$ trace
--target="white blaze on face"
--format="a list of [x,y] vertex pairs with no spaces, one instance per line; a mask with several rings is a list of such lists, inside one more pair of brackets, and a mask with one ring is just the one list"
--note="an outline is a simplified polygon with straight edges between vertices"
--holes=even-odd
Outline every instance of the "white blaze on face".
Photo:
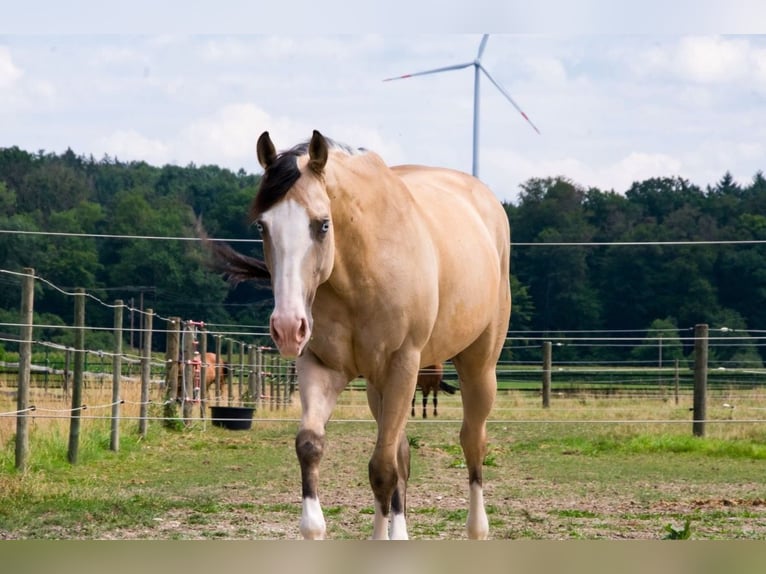
[[283,356],[294,357],[299,355],[310,338],[311,320],[307,288],[313,288],[305,285],[304,278],[311,275],[304,272],[304,266],[311,264],[307,257],[313,243],[309,225],[310,221],[306,208],[293,200],[284,200],[262,215],[262,220],[268,230],[269,235],[272,282],[275,303],[270,322],[270,330],[272,338]]

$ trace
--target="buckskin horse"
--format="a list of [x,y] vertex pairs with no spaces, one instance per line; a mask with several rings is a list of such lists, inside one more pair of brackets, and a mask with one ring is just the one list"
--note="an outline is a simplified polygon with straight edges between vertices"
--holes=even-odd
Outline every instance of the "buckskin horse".
[[278,154],[267,131],[258,138],[257,156],[264,173],[249,216],[263,239],[263,261],[240,253],[221,242],[206,242],[231,283],[251,279],[270,280],[275,302],[269,325],[271,337],[283,357],[295,357],[302,412],[295,443],[302,481],[301,535],[308,539],[325,538],[326,528],[317,486],[326,437],[325,429],[339,395],[350,381],[360,375],[367,380],[367,402],[377,423],[377,439],[367,468],[374,498],[373,539],[408,539],[406,520],[406,489],[410,471],[410,454],[405,428],[419,368],[451,359],[461,381],[463,415],[460,437],[468,474],[467,537],[488,538],[489,528],[484,503],[482,465],[486,452],[486,423],[496,395],[496,365],[507,333],[511,304],[509,281],[510,236],[508,220],[501,203],[480,180],[455,170],[409,165],[389,167],[376,153],[339,144],[314,131],[310,140]]
[[454,394],[457,390],[443,380],[443,365],[439,363],[434,365],[430,365],[421,369],[418,374],[416,384],[416,390],[412,397],[411,416],[415,416],[415,408],[417,389],[419,387],[422,393],[422,418],[427,418],[428,395],[433,393],[433,415],[438,417],[438,393],[440,389],[449,394]]

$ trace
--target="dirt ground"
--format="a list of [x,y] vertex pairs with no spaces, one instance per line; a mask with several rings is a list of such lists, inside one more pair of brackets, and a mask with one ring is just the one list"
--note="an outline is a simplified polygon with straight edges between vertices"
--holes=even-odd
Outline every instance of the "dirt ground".
[[[515,466],[503,460],[498,467],[486,469],[485,495],[492,539],[570,540],[574,539],[649,540],[682,537],[687,519],[690,539],[766,540],[766,489],[762,482],[696,482],[683,478],[658,481],[655,476],[627,483],[616,476],[614,483],[546,476],[521,462]],[[103,539],[299,539],[300,502],[297,462],[288,460],[287,465],[295,465],[293,483],[249,488],[245,477],[222,492],[219,500],[226,510],[205,515],[179,510],[155,518],[153,527],[109,532]],[[409,537],[422,540],[464,539],[467,502],[467,482],[464,468],[451,468],[452,454],[435,445],[423,444],[413,452],[413,472],[407,497]],[[322,466],[320,495],[330,539],[365,539],[371,536],[373,501],[366,474],[366,464],[371,440],[366,444],[335,436]],[[574,463],[574,467],[589,464],[586,456]],[[346,464],[350,457],[358,462],[353,466]],[[753,466],[762,467],[762,461],[754,461]],[[246,469],[228,469],[235,474]]]
[[[490,425],[490,462],[485,467],[485,498],[490,524],[490,538],[497,540],[654,540],[685,537],[709,540],[766,540],[766,460],[758,457],[731,458],[695,453],[585,453],[560,438],[565,427],[559,424],[542,425],[531,417],[552,417],[518,401],[497,415],[511,420]],[[41,518],[45,532],[0,527],[0,539],[48,538],[67,539],[162,540],[297,540],[301,508],[299,471],[293,448],[294,422],[264,422],[242,435],[210,427],[200,432],[182,433],[140,446],[141,461],[156,454],[153,471],[179,477],[201,463],[211,478],[183,489],[127,473],[112,491],[93,494],[122,501],[135,496],[172,498],[177,504],[129,527],[86,523],[75,525],[57,515]],[[423,425],[414,420],[407,430],[412,441],[412,474],[407,495],[409,536],[415,540],[464,539],[468,488],[465,468],[461,468],[458,443],[459,421]],[[320,469],[320,498],[326,517],[328,539],[369,539],[372,529],[373,501],[367,475],[367,463],[374,444],[374,424],[340,421],[358,415],[342,409],[328,427],[327,450]],[[579,402],[557,408],[560,417],[596,418],[625,417],[636,409],[619,402],[615,407],[588,404],[587,411]],[[650,415],[664,420],[688,415],[684,409],[653,402],[632,416],[642,421]],[[747,422],[737,432],[745,438],[763,434],[762,425]],[[632,436],[626,425],[608,424],[605,436]],[[660,433],[676,426],[641,424],[636,433]],[[602,427],[582,426],[571,436],[586,436]],[[263,452],[272,453],[269,461],[253,459]],[[442,420],[450,416],[450,404],[446,400]],[[103,472],[113,472],[112,463],[105,459]],[[201,511],[200,500],[212,501]],[[271,450],[261,451],[266,440]],[[213,464],[225,458],[224,467]],[[168,448],[168,454],[153,451]]]

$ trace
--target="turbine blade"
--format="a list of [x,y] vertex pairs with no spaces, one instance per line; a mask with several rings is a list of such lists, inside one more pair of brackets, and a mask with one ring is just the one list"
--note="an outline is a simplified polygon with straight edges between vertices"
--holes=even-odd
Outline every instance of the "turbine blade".
[[387,78],[382,81],[389,81],[409,78],[417,76],[433,74],[448,71],[456,70],[465,68],[474,65],[474,62],[468,62],[470,63],[458,64],[425,71],[416,72],[395,77]]
[[539,130],[526,114],[520,107],[513,99],[510,95],[491,75],[480,63],[478,66],[487,77],[494,85],[506,98],[516,109],[522,116],[532,127],[538,134],[541,134]]
[[484,34],[481,41],[477,55],[476,60],[480,61],[488,40],[489,34]]

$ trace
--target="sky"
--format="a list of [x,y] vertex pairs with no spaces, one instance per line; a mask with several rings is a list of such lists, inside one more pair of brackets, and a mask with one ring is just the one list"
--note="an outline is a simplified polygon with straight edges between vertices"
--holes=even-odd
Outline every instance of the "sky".
[[[662,3],[646,2],[637,27],[628,26],[630,11],[611,24],[582,22],[570,28],[565,24],[575,13],[561,12],[553,26],[501,26],[490,16],[460,28],[460,8],[455,19],[424,26],[390,26],[390,15],[373,27],[376,11],[365,13],[360,25],[312,25],[311,3],[293,3],[297,25],[264,25],[264,13],[246,13],[260,24],[248,26],[235,16],[221,26],[198,15],[180,22],[168,11],[151,20],[141,9],[144,0],[120,4],[111,15],[101,4],[74,1],[74,11],[69,3],[29,2],[12,8],[11,18],[0,24],[0,146],[59,153],[71,148],[78,155],[145,161],[154,165],[213,165],[260,174],[254,146],[259,135],[268,129],[278,150],[308,139],[314,129],[340,142],[378,152],[388,164],[415,163],[472,171],[474,68],[383,83],[389,77],[475,60],[483,32],[491,32],[481,62],[541,131],[539,135],[484,76],[480,82],[479,175],[503,201],[517,202],[521,184],[530,179],[563,176],[583,187],[623,193],[634,183],[651,177],[680,176],[700,186],[715,185],[728,170],[743,185],[766,166],[766,35],[759,35],[747,25],[753,15],[744,9],[732,25],[709,15],[690,26],[658,25],[650,10],[661,11]],[[510,21],[514,5],[532,23],[546,16],[509,1],[501,14]],[[174,4],[195,7],[197,1]],[[326,12],[316,22],[328,21]]]

